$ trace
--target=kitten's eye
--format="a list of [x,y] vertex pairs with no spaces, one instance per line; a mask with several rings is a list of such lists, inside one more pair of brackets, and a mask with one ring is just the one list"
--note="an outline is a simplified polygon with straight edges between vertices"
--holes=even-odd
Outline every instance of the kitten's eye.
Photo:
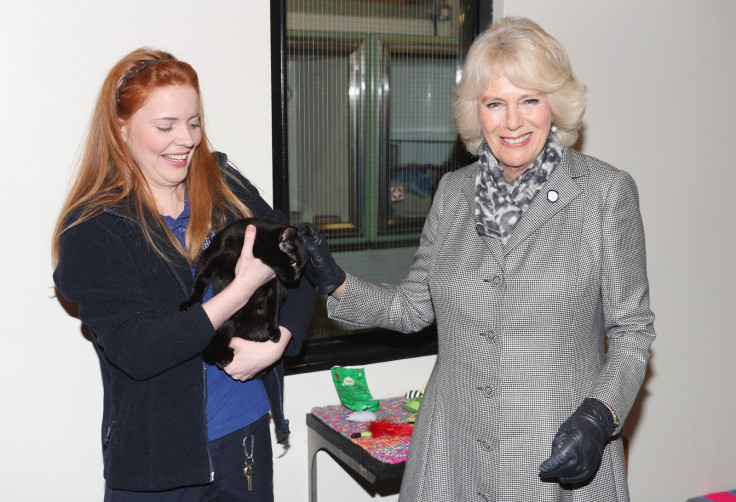
[[297,266],[297,262],[296,261],[292,261],[290,265],[291,265],[292,268],[295,268]]

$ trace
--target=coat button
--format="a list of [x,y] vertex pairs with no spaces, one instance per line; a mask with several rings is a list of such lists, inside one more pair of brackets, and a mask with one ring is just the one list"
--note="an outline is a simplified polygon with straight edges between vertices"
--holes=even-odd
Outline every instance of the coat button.
[[477,494],[482,502],[492,502],[492,499],[485,493],[481,492],[477,492]]
[[489,442],[485,440],[480,440],[478,441],[482,449],[487,452],[491,450],[491,446]]
[[483,335],[488,342],[493,342],[497,335],[496,331],[491,329],[484,333]]
[[477,390],[482,391],[484,397],[488,398],[492,397],[493,393],[493,389],[491,386],[487,385],[483,387],[478,387]]
[[491,281],[494,286],[498,286],[501,285],[502,281],[501,277],[497,275],[494,275],[491,280]]

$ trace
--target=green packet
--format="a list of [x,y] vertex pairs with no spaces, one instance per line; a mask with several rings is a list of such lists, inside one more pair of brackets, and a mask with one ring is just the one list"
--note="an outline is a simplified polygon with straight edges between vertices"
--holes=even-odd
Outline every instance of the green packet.
[[356,411],[375,411],[380,410],[379,401],[373,398],[366,381],[364,367],[342,366],[333,366],[331,369],[332,378],[341,403],[343,406]]

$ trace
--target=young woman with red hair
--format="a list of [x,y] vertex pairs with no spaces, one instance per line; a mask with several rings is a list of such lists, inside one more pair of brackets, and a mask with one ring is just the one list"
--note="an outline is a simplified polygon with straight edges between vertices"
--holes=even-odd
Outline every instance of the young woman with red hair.
[[[101,431],[107,501],[230,500],[273,500],[269,410],[280,433],[288,434],[288,422],[283,415],[283,354],[297,354],[312,313],[314,290],[306,281],[290,291],[280,319],[282,335],[279,343],[233,339],[234,359],[223,371],[204,363],[200,356],[219,326],[247,302],[255,290],[275,276],[272,270],[251,254],[256,229],[249,227],[233,281],[226,289],[182,313],[177,309],[192,287],[192,266],[215,228],[238,218],[256,216],[284,221],[284,215],[270,208],[251,184],[228,163],[226,155],[211,151],[204,128],[198,77],[192,66],[165,52],[144,48],[129,53],[112,68],[104,81],[93,116],[80,167],[61,211],[53,238],[54,281],[61,295],[79,306],[79,318],[90,330],[100,360],[104,392],[103,421]],[[264,378],[252,378],[265,369]]]

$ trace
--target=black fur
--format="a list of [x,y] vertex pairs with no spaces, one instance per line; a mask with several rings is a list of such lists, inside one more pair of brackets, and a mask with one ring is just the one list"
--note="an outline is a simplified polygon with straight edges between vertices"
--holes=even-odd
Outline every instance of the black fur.
[[233,222],[217,233],[198,260],[192,294],[178,309],[184,311],[201,300],[211,282],[214,295],[223,290],[234,278],[235,267],[241,252],[246,228],[250,223],[256,227],[256,237],[253,247],[253,255],[275,270],[276,277],[258,289],[249,300],[247,304],[221,325],[203,354],[205,361],[223,368],[232,361],[233,351],[229,346],[231,339],[235,336],[254,341],[280,341],[280,331],[278,326],[279,312],[287,293],[285,284],[291,284],[298,280],[308,255],[295,227],[268,220],[256,218],[248,218]]

